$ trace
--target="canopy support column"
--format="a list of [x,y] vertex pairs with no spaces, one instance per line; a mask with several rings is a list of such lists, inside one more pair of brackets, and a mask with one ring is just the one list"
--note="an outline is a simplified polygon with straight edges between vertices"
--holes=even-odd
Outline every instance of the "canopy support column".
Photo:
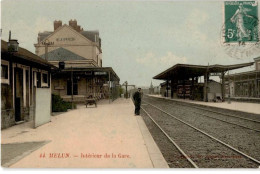
[[166,89],[166,97],[170,96],[167,94],[169,94],[168,89],[169,91],[169,86],[168,88],[169,84],[168,76],[167,76]]
[[170,83],[171,89],[171,98],[173,98],[174,94],[174,79],[172,77],[171,81],[171,85]]
[[203,98],[204,96],[204,101],[207,102],[208,102],[207,90],[208,86],[208,73],[206,72],[204,76],[204,94]]
[[225,72],[222,71],[221,74],[222,83],[221,86],[222,97],[222,101],[225,101],[225,81],[224,76]]
[[192,79],[190,91],[190,99],[193,100],[194,100],[194,91],[193,93],[194,87],[194,77],[192,77]]

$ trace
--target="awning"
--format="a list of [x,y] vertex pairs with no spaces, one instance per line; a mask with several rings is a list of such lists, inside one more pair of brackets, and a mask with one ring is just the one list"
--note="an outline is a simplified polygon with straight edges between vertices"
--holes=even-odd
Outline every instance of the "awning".
[[112,68],[113,67],[95,67],[79,68],[73,67],[71,68],[66,68],[57,73],[60,74],[67,73],[71,73],[69,72],[73,71],[73,73],[80,75],[78,74],[89,76],[89,75],[98,76],[109,76],[109,72],[110,74],[110,79],[113,81],[120,81],[120,79],[117,75]]

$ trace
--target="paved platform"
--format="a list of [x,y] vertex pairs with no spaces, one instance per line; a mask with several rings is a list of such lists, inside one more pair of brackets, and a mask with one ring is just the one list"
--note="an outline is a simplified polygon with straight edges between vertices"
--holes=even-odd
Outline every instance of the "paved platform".
[[15,161],[7,167],[16,168],[94,168],[169,168],[158,147],[154,141],[144,122],[140,116],[134,116],[134,106],[130,99],[118,99],[110,104],[107,102],[100,103],[97,108],[87,108],[83,105],[74,110],[54,116],[52,116],[51,122],[39,127],[35,129],[32,128],[32,123],[29,122],[11,127],[2,131],[1,136],[2,144],[16,144],[30,142],[49,142],[29,153],[23,153],[24,156],[17,157],[18,161]]
[[231,101],[231,103],[225,102],[207,102],[197,101],[186,99],[175,99],[162,97],[161,95],[148,95],[148,96],[160,98],[163,98],[171,100],[180,101],[184,102],[191,103],[208,106],[220,108],[232,110],[239,111],[256,114],[260,114],[260,104],[256,103],[239,102]]

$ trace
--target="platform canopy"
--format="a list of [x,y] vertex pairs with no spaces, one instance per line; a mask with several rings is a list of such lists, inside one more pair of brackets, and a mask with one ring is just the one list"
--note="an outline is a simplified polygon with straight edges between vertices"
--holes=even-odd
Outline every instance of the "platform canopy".
[[241,68],[253,65],[254,63],[255,62],[250,62],[248,63],[239,64],[229,65],[221,65],[215,64],[217,65],[211,65],[207,66],[201,65],[181,64],[177,64],[168,69],[153,77],[153,79],[164,80],[170,79],[170,77],[174,77],[176,79],[185,79],[189,78],[202,76],[206,74],[207,72],[210,73],[218,73],[225,72],[229,70],[232,70]]
[[69,67],[64,69],[57,73],[61,74],[71,74],[72,70],[74,74],[88,76],[104,76],[108,78],[113,81],[120,81],[120,79],[116,73],[114,71],[112,67],[89,67],[83,68],[75,67],[69,68]]

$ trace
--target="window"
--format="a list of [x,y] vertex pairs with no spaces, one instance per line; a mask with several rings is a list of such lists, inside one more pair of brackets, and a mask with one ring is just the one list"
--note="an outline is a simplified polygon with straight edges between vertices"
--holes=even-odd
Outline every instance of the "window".
[[37,88],[41,88],[42,84],[41,81],[42,83],[41,78],[41,73],[39,72],[37,72],[37,77],[36,75],[37,83]]
[[47,74],[44,73],[43,76],[43,83],[48,83],[48,79]]
[[8,65],[1,65],[1,78],[4,79],[8,79]]
[[42,72],[42,87],[48,87],[48,73],[46,72]]
[[1,83],[9,84],[9,62],[7,61],[2,60],[1,63]]

